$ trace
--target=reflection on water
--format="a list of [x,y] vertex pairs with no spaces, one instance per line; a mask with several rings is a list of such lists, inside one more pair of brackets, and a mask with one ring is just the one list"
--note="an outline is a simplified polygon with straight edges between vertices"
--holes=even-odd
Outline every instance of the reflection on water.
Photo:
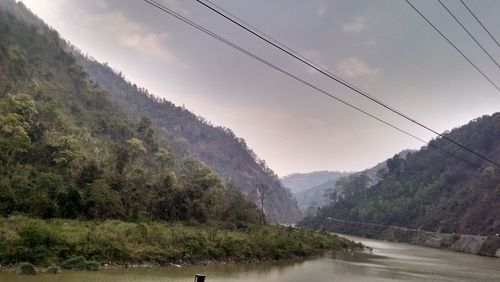
[[301,282],[308,281],[500,281],[500,259],[490,258],[401,244],[351,237],[352,240],[360,241],[373,248],[373,252],[349,253],[338,253],[307,260],[280,262],[271,262],[248,264],[234,264],[203,266],[195,266],[179,268],[125,269],[110,269],[97,272],[77,272],[65,271],[60,275],[54,275],[42,274],[35,277],[17,276],[13,273],[0,273],[0,281],[11,282],[37,281],[82,282],[98,281],[109,282],[113,281],[138,282],[168,281],[175,282],[192,282],[195,273],[202,273],[207,275],[207,282],[215,281],[219,282],[282,281]]

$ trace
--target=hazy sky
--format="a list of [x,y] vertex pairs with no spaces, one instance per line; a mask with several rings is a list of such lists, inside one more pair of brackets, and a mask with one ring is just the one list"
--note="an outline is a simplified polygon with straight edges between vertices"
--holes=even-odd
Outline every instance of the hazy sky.
[[[218,125],[229,127],[240,137],[281,176],[289,173],[319,170],[361,170],[385,159],[404,149],[421,147],[421,143],[344,106],[263,65],[139,0],[22,0],[29,8],[84,52],[122,72],[132,81],[177,104],[182,105]],[[476,117],[498,111],[500,103],[500,94],[402,0],[355,1],[227,0],[211,0],[219,5],[376,97],[441,132],[463,124]],[[358,96],[296,62],[214,14],[193,0],[164,0],[164,4],[193,20],[334,94],[427,140],[433,136]],[[500,71],[460,28],[435,0],[412,1],[454,42],[500,85]],[[500,40],[500,0],[464,0],[496,37]],[[444,0],[451,10],[470,27],[474,34],[499,61],[500,50],[457,0]]]

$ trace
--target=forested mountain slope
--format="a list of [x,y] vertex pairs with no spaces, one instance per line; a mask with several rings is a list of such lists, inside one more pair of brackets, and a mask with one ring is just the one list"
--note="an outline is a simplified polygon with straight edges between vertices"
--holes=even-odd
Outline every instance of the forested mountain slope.
[[[183,158],[187,155],[193,155],[202,161],[221,175],[226,184],[246,194],[249,199],[257,202],[259,197],[258,188],[265,192],[265,209],[267,217],[272,221],[281,222],[292,222],[296,220],[300,213],[294,200],[288,190],[282,187],[277,176],[247,147],[243,139],[237,137],[227,128],[215,127],[192,113],[165,100],[160,99],[150,94],[145,90],[127,81],[120,75],[109,67],[84,57],[58,37],[57,32],[48,29],[45,24],[24,8],[21,9],[10,1],[4,0],[2,5],[15,13],[17,24],[24,25],[31,32],[26,36],[38,36],[41,43],[37,44],[37,48],[45,49],[58,48],[50,51],[60,53],[61,60],[67,60],[65,68],[71,68],[79,72],[87,84],[87,72],[91,80],[99,85],[91,85],[103,92],[107,92],[104,97],[125,115],[117,119],[128,118],[131,123],[138,124],[144,116],[151,122],[150,126],[155,130],[155,138],[167,140],[170,152],[178,158]],[[52,67],[43,64],[51,64],[54,58],[44,58],[43,51],[38,58],[24,58],[22,63],[28,68],[32,68],[31,63],[39,64],[46,68]],[[11,61],[18,58],[12,52],[26,52],[22,49],[29,44],[23,41],[20,50],[15,49],[4,42],[5,56]],[[52,75],[55,80],[65,76],[64,69]],[[53,46],[44,46],[45,40]],[[92,118],[99,115],[89,114]],[[39,50],[27,50],[37,52]],[[79,65],[84,66],[81,70]]]
[[[365,177],[354,177],[344,183],[333,204],[319,210],[316,215],[307,217],[301,224],[305,226],[318,228],[327,221],[329,217],[342,220],[400,226],[438,232],[472,234],[500,234],[500,169],[491,164],[461,150],[441,137],[431,141],[432,144],[460,155],[479,165],[479,167],[464,162],[431,147],[423,147],[420,151],[410,152],[403,158],[397,155],[387,161],[387,170],[379,173],[380,181],[367,190],[369,179]],[[449,137],[496,162],[500,161],[500,112],[489,116],[483,116],[445,134]],[[336,230],[342,232],[347,230]]]
[[294,222],[300,217],[300,212],[290,192],[282,186],[278,178],[273,171],[248,148],[244,140],[235,136],[229,128],[216,127],[185,109],[163,99],[160,99],[131,83],[108,66],[91,59],[80,56],[78,61],[90,75],[90,79],[111,93],[112,100],[127,112],[135,120],[142,116],[146,116],[161,130],[159,134],[172,140],[172,150],[176,155],[181,156],[187,153],[191,153],[215,170],[224,178],[227,183],[245,194],[257,204],[260,200],[259,189],[264,191],[264,205],[266,215],[271,221],[289,223]]
[[[276,225],[264,225],[259,209],[242,193],[235,189],[241,180],[260,182],[252,177],[266,176],[261,184],[269,189],[266,193],[266,204],[276,200],[278,216],[287,207],[294,207],[290,197],[269,170],[254,162],[233,168],[250,177],[227,181],[193,154],[189,144],[176,134],[185,130],[187,136],[209,135],[208,139],[202,139],[197,145],[211,147],[210,136],[221,135],[229,154],[234,146],[244,150],[242,143],[222,129],[215,129],[201,122],[196,123],[193,115],[166,102],[158,102],[144,91],[138,97],[128,96],[134,102],[147,102],[159,106],[150,110],[171,111],[167,117],[181,128],[168,134],[162,126],[141,113],[120,105],[109,92],[90,80],[89,76],[77,61],[72,47],[20,3],[13,0],[0,0],[0,265],[9,266],[29,262],[43,267],[60,265],[72,269],[98,269],[99,263],[127,265],[143,263],[167,265],[221,261],[244,262],[302,257],[326,251],[360,248],[360,246],[335,235]],[[229,163],[230,155],[221,149],[222,158]],[[254,157],[246,150],[247,155],[242,156],[235,153],[234,158]]]
[[173,139],[158,131],[148,118],[130,119],[125,113],[129,110],[118,107],[109,93],[90,81],[87,74],[77,62],[73,54],[67,52],[68,44],[57,34],[27,10],[23,4],[8,0],[0,0],[0,215],[5,216],[18,213],[44,218],[56,217],[98,219],[113,218],[129,220],[210,221],[257,222],[257,210],[253,204],[245,200],[243,195],[228,188],[221,176],[189,154],[174,155]]

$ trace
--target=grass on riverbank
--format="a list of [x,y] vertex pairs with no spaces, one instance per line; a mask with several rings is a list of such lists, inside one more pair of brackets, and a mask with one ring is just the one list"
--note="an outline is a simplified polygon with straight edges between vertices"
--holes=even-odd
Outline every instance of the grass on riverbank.
[[127,262],[147,262],[163,264],[174,263],[199,263],[207,260],[224,261],[244,261],[273,260],[308,256],[329,250],[333,251],[357,247],[354,243],[346,239],[334,235],[289,227],[275,226],[253,226],[235,230],[231,230],[209,225],[191,226],[179,224],[153,222],[143,223],[133,223],[114,220],[107,220],[102,222],[61,219],[42,220],[19,216],[12,216],[8,218],[0,218],[0,261],[2,265],[29,262],[40,265],[60,264],[71,257],[80,256],[97,261],[122,263]]

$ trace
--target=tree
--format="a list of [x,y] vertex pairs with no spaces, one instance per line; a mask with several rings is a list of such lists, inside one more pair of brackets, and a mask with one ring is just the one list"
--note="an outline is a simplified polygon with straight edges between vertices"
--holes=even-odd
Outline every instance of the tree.
[[57,140],[54,146],[56,149],[56,151],[53,158],[53,162],[63,168],[66,168],[70,166],[75,162],[83,158],[83,154],[78,140],[73,136],[63,136]]
[[121,146],[117,148],[116,153],[116,162],[115,169],[118,174],[123,174],[124,170],[130,159],[130,157],[129,150],[126,148]]
[[133,161],[137,159],[139,157],[147,153],[148,152],[144,145],[143,141],[139,139],[135,138],[132,138],[127,141],[129,152],[130,157],[131,155],[132,161]]
[[37,112],[35,101],[29,96],[24,94],[19,94],[17,95],[8,95],[5,101],[0,107],[7,107],[7,110],[13,113],[17,114],[22,117],[23,121],[27,122],[31,122],[34,116]]
[[173,201],[173,195],[176,191],[175,190],[176,180],[176,176],[174,172],[170,172],[163,176],[163,181],[158,185],[153,188],[154,190],[152,193],[150,204],[150,219],[159,218],[165,220],[172,220],[172,208],[176,205]]
[[27,132],[25,128],[27,125],[22,121],[22,117],[17,114],[12,113],[5,116],[0,116],[0,153],[4,159],[8,162],[12,160],[17,153],[25,152],[29,149],[31,145],[31,141]]
[[259,197],[261,213],[260,214],[260,221],[261,225],[265,225],[266,224],[266,220],[264,204],[266,198],[269,191],[268,187],[262,184],[258,186],[257,192]]
[[31,140],[28,131],[30,129],[32,120],[37,111],[34,101],[29,96],[22,94],[17,95],[8,95],[0,101],[0,150],[5,160],[10,161],[18,153],[27,151],[31,145]]
[[80,192],[73,187],[68,187],[64,192],[59,194],[57,199],[59,210],[60,216],[67,218],[75,218],[82,214],[83,210],[82,196],[81,196]]
[[88,185],[92,183],[102,175],[102,170],[98,168],[96,162],[93,160],[88,163],[88,164],[84,166],[81,172],[76,181],[77,185],[81,188],[85,188]]
[[167,150],[163,148],[159,148],[159,149],[155,154],[155,159],[160,165],[161,170],[166,169],[164,168],[169,167],[173,166],[174,162],[174,158],[171,153]]
[[338,181],[338,185],[341,187],[343,196],[347,199],[349,199],[352,197],[360,196],[361,194],[366,188],[370,180],[369,176],[368,176],[364,174],[360,174],[358,175],[354,175],[345,179],[342,179]]
[[11,188],[8,184],[5,179],[4,180],[0,180],[0,216],[6,216],[10,214],[15,208],[15,196]]
[[124,215],[124,208],[122,203],[120,199],[120,195],[116,192],[110,189],[110,188],[106,181],[102,179],[98,179],[93,183],[91,185],[88,192],[86,206],[87,211],[87,215],[91,218],[122,218]]
[[137,133],[139,138],[144,141],[144,143],[149,152],[155,152],[158,150],[158,146],[154,139],[154,131],[152,127],[152,123],[150,119],[146,117],[143,117],[140,121],[137,126]]
[[387,163],[388,172],[393,174],[397,176],[403,171],[405,167],[406,161],[405,159],[400,157],[399,155],[396,155],[392,158],[388,159],[386,165]]

